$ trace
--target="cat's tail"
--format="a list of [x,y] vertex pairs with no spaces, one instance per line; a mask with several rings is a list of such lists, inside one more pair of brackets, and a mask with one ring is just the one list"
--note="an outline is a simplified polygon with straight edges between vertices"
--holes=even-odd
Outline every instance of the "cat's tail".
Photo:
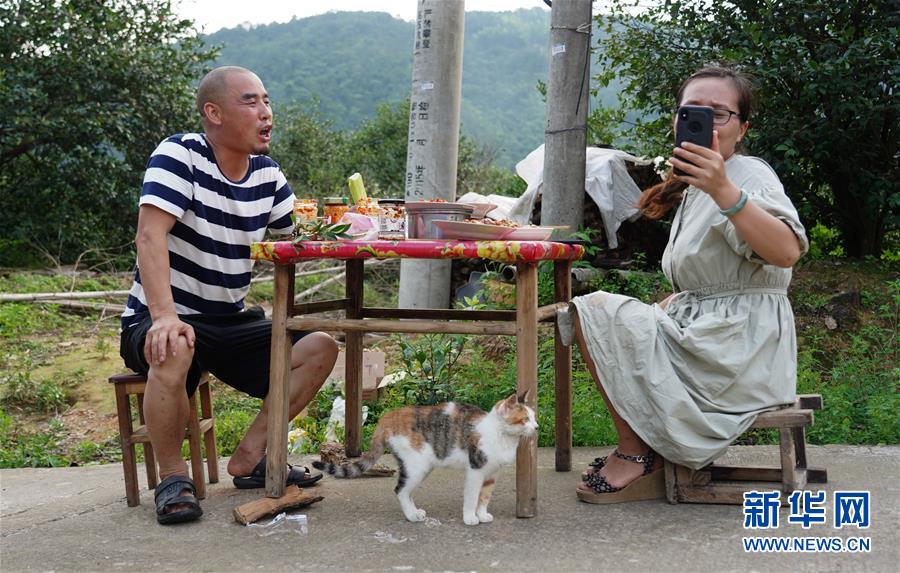
[[373,434],[368,452],[356,461],[340,465],[316,460],[312,462],[312,466],[338,478],[342,478],[351,479],[360,477],[367,471],[373,467],[384,452],[387,439],[386,432],[380,424]]

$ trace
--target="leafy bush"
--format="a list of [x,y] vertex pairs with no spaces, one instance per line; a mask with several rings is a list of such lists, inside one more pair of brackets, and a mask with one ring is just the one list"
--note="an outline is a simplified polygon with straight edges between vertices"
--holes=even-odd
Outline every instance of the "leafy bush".
[[455,385],[457,376],[454,368],[461,356],[466,342],[466,337],[461,335],[426,334],[410,340],[400,338],[401,356],[405,378],[389,391],[394,395],[401,394],[406,404],[428,405],[454,400],[456,393]]
[[[224,456],[232,455],[262,406],[262,400],[248,396],[231,388],[223,383],[216,383],[213,395],[213,410],[215,414],[215,429],[217,454]],[[185,458],[190,455],[186,442],[181,450]]]
[[662,271],[650,273],[634,271],[610,271],[591,283],[591,289],[596,290],[601,290],[611,293],[620,294],[633,297],[646,303],[653,303],[661,294],[672,293],[672,288]]
[[0,400],[7,407],[12,407],[26,412],[39,413],[57,413],[76,401],[71,390],[84,380],[86,373],[82,370],[76,371],[72,379],[66,379],[66,374],[59,372],[50,377],[38,380],[32,379],[32,371],[28,364],[25,369],[15,371],[0,379],[3,386],[3,394]]
[[21,303],[2,303],[0,307],[0,339],[16,339],[52,328],[62,326],[64,319],[54,305],[41,305]]
[[26,432],[18,430],[11,417],[4,411],[0,409],[0,468],[41,467],[58,467],[68,465],[60,450],[60,442],[63,436],[64,428],[57,418],[51,420],[46,429],[32,432]]
[[841,241],[840,232],[825,226],[821,222],[817,222],[808,232],[810,244],[809,251],[807,256],[814,259],[823,259],[829,257],[840,257],[844,256],[844,251]]

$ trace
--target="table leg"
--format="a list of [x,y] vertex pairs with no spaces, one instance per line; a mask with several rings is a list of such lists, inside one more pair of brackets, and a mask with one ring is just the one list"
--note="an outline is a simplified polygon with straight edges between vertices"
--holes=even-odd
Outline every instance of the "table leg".
[[[345,352],[345,393],[346,397],[345,420],[345,449],[347,457],[355,457],[361,455],[362,441],[362,400],[363,346],[362,342],[364,333],[359,331],[346,332],[345,339],[346,343]],[[352,259],[346,261],[346,297],[348,301],[346,316],[349,320],[360,318],[363,304],[363,289],[364,261],[360,259]]]
[[[537,263],[518,263],[517,268],[516,291],[516,317],[517,393],[521,395],[528,390],[528,405],[537,410],[537,351],[538,347],[537,296]],[[534,517],[536,513],[537,483],[536,478],[537,463],[536,436],[520,442],[517,452],[516,465],[516,517]]]
[[291,344],[286,322],[292,312],[295,268],[295,264],[275,265],[272,322],[271,353],[269,391],[265,401],[268,414],[267,425],[267,447],[266,496],[280,498],[284,493],[286,476],[289,399]]
[[[556,342],[554,346],[555,360],[555,414],[556,426],[555,437],[556,471],[571,471],[572,430],[572,365],[571,348],[562,344],[558,326],[554,329]],[[555,302],[569,302],[571,298],[571,261],[554,261],[554,280]]]

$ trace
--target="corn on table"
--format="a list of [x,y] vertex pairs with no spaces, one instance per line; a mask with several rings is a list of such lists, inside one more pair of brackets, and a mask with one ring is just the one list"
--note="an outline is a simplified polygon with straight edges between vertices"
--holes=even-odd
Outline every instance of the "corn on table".
[[[548,241],[496,241],[405,240],[401,241],[344,241],[260,242],[251,244],[251,258],[275,263],[275,275],[272,318],[272,342],[269,399],[266,495],[279,498],[285,490],[288,425],[288,395],[290,368],[290,332],[298,330],[344,332],[346,343],[346,409],[345,446],[348,457],[360,456],[361,448],[363,334],[368,332],[415,333],[448,333],[478,335],[512,335],[516,336],[517,392],[529,391],[528,404],[537,409],[538,322],[555,322],[557,309],[568,304],[571,296],[571,265],[585,254],[581,245]],[[368,258],[456,259],[478,258],[516,265],[516,310],[400,309],[365,307],[363,303],[364,260]],[[346,289],[345,298],[301,304],[294,304],[295,263],[316,258],[346,260]],[[571,351],[562,345],[557,327],[555,334],[556,470],[571,470]],[[518,448],[516,467],[517,517],[536,516],[536,438],[521,441]],[[539,308],[537,293],[537,264],[542,261],[554,261],[554,303]],[[344,318],[309,317],[305,315],[338,310],[344,311]]]

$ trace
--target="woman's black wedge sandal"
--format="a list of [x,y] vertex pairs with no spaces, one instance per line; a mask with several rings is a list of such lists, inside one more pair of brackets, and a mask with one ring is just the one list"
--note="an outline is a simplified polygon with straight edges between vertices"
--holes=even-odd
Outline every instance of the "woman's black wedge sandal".
[[665,486],[664,473],[661,467],[655,470],[652,466],[656,458],[655,452],[651,451],[646,455],[637,456],[622,454],[616,450],[613,455],[624,460],[644,465],[643,474],[627,485],[620,488],[613,486],[607,481],[605,476],[601,475],[599,469],[587,475],[583,482],[593,491],[575,490],[580,500],[590,503],[600,504],[663,498],[665,494]]

